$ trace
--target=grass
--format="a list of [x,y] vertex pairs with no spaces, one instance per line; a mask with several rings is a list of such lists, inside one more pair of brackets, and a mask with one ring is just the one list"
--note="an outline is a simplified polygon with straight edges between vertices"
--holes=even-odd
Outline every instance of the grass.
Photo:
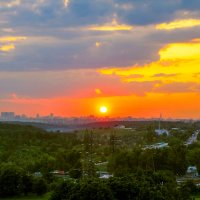
[[24,197],[26,196],[21,197],[17,197],[7,198],[0,198],[0,200],[49,200],[50,194],[50,193],[45,194],[47,195],[39,196],[28,196]]
[[200,200],[200,196],[199,195],[197,196],[193,196],[194,200]]

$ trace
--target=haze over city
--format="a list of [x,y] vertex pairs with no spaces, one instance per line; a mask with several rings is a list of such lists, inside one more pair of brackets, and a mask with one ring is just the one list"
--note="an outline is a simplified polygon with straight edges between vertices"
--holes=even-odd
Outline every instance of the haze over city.
[[29,116],[34,116],[38,113],[44,116],[50,113],[64,117],[71,116],[83,116],[94,115],[99,117],[106,116],[116,117],[121,116],[145,117],[149,118],[156,117],[163,113],[166,118],[200,118],[200,105],[199,101],[200,93],[200,11],[200,2],[196,0],[191,1],[185,0],[170,0],[166,1],[148,0],[137,1],[125,0],[42,0],[1,0],[0,7],[0,112],[14,112],[20,115],[25,114]]

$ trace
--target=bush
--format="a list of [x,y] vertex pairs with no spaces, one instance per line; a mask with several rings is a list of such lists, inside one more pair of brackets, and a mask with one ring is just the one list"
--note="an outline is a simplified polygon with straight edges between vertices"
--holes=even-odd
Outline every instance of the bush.
[[106,182],[99,180],[94,179],[92,180],[82,181],[78,183],[78,184],[74,190],[72,194],[69,198],[71,200],[112,200],[114,199],[110,189],[109,186],[108,188]]
[[63,181],[59,183],[58,183],[53,192],[51,196],[50,200],[68,200],[70,196],[70,195],[73,190],[75,184],[73,182],[69,181]]
[[3,197],[9,197],[17,195],[22,193],[23,189],[23,183],[22,178],[23,172],[21,169],[14,165],[10,164],[5,164],[1,166],[0,171],[0,196]]
[[46,181],[42,178],[36,178],[33,183],[33,192],[39,196],[40,196],[46,193],[47,191],[47,185]]
[[71,178],[77,179],[81,178],[82,174],[82,171],[79,169],[73,169],[69,171],[69,174]]

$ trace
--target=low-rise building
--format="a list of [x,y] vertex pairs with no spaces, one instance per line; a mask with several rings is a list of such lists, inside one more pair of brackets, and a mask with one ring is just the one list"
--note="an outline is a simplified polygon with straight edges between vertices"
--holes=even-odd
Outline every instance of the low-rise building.
[[143,148],[144,150],[147,149],[159,149],[168,147],[168,143],[162,142],[158,143],[156,143],[152,145],[147,145]]
[[198,174],[197,167],[195,166],[189,166],[187,169],[187,175],[194,176],[198,176]]
[[168,136],[169,135],[169,131],[165,129],[155,129],[155,133],[158,135],[162,135],[166,134]]

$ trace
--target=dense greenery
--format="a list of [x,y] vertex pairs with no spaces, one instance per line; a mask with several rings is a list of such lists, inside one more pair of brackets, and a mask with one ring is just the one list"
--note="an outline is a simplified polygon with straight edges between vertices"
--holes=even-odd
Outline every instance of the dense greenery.
[[199,192],[199,190],[192,182],[188,182],[177,187],[176,181],[171,173],[162,171],[156,172],[144,172],[140,170],[138,172],[129,176],[111,178],[107,180],[92,179],[82,180],[75,182],[65,181],[58,184],[51,196],[50,200],[89,200],[87,199],[94,200],[147,200],[187,200],[190,198],[190,194]]
[[[176,176],[184,176],[189,165],[196,165],[200,172],[200,144],[198,141],[193,144],[188,146],[184,145],[185,141],[200,127],[200,123],[166,122],[162,122],[162,126],[169,130],[174,127],[178,127],[170,131],[170,136],[164,135],[159,136],[155,134],[154,129],[158,127],[156,122],[126,122],[133,129],[96,128],[72,133],[50,133],[32,126],[0,123],[0,197],[21,196],[32,194],[37,195],[41,195],[49,191],[53,191],[51,200],[62,199],[120,199],[188,199],[191,194],[198,194],[200,189],[192,182],[187,182],[181,185],[177,185]],[[150,145],[161,141],[169,143],[169,147],[158,149],[144,149],[145,145]],[[107,171],[115,176],[113,178],[106,180],[97,179],[98,175],[97,171]],[[54,170],[66,171],[61,179],[54,176],[53,172]],[[34,174],[41,173],[39,177]],[[67,181],[61,181],[64,177]]]
[[27,195],[30,193],[34,193],[38,195],[42,195],[46,193],[47,191],[47,186],[46,181],[42,178],[37,178],[27,174],[22,168],[16,166],[11,163],[7,163],[9,164],[5,164],[1,165],[0,172],[0,197],[7,197],[19,195]]
[[31,173],[39,171],[46,173],[54,169],[63,169],[67,171],[75,167],[80,167],[80,157],[78,151],[78,149],[74,148],[76,145],[82,143],[75,134],[51,134],[36,128],[29,126],[18,125],[4,124],[0,124],[0,163],[7,163],[11,162]]
[[186,159],[186,147],[182,145],[178,145],[170,148],[158,149],[148,149],[144,151],[141,151],[141,149],[124,150],[116,153],[114,155],[110,160],[108,167],[109,171],[110,171],[116,175],[119,176],[136,171],[139,168],[146,170],[158,171],[159,170],[168,170],[172,171],[175,175],[184,175],[186,171],[188,162]]

